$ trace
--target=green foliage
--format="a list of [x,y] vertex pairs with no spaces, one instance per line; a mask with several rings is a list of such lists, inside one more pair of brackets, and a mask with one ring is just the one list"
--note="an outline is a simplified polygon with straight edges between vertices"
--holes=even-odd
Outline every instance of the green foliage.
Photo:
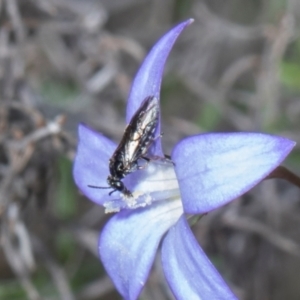
[[289,166],[290,166],[294,169],[296,173],[299,173],[300,165],[300,150],[296,149],[294,149],[289,155],[285,161],[285,163]]
[[59,259],[64,262],[68,260],[75,252],[77,250],[76,245],[76,244],[73,237],[69,232],[65,231],[59,231],[56,237],[56,248],[58,255]]
[[280,65],[280,79],[281,81],[286,87],[297,90],[300,90],[300,65],[294,64],[296,63],[282,61]]
[[300,38],[292,43],[291,44],[288,48],[286,52],[285,56],[283,60],[280,64],[279,66],[280,70],[280,79],[283,84],[288,88],[294,90],[292,91],[298,92],[300,89]]
[[100,261],[95,259],[86,259],[80,266],[80,267],[74,276],[72,280],[72,285],[74,289],[78,289],[84,285],[84,284],[89,283],[95,280],[95,278],[100,278],[101,274],[104,274],[105,272],[102,267]]
[[174,6],[174,19],[176,20],[180,20],[187,17],[187,16],[190,17],[190,13],[193,2],[192,0],[176,0]]
[[48,101],[55,104],[65,105],[72,101],[78,96],[79,92],[79,88],[75,83],[70,81],[69,82],[63,81],[47,80],[42,83],[42,85],[40,88],[41,95]]
[[72,162],[65,157],[61,157],[58,161],[58,180],[57,184],[58,184],[54,206],[56,213],[60,218],[65,219],[73,217],[77,212],[77,203],[76,198],[77,190],[73,181],[72,172]]
[[197,123],[200,127],[208,131],[213,131],[211,130],[215,129],[221,118],[221,114],[219,110],[218,110],[216,106],[210,103],[205,103],[203,107]]
[[54,297],[51,299],[58,299],[58,293],[54,285],[52,280],[50,280],[50,275],[47,270],[41,268],[35,273],[33,278],[33,282],[35,286],[39,291],[41,295],[48,297]]
[[[49,273],[44,269],[38,269],[34,274],[32,278],[34,286],[36,287],[40,294],[46,297],[54,297],[50,299],[59,299],[58,294],[49,277]],[[5,299],[14,300],[21,300],[28,299],[24,290],[20,283],[15,280],[7,281],[0,283],[0,299],[7,300]]]
[[5,280],[7,281],[4,282],[3,280],[0,284],[0,299],[20,300],[22,300],[26,299],[26,295],[23,288],[22,288],[18,282],[14,280],[10,281]]

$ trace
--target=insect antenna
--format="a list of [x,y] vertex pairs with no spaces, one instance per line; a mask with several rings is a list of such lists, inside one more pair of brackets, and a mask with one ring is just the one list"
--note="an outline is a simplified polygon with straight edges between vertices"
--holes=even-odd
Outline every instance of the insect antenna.
[[88,187],[98,189],[111,189],[111,187],[103,187],[91,185],[88,185]]

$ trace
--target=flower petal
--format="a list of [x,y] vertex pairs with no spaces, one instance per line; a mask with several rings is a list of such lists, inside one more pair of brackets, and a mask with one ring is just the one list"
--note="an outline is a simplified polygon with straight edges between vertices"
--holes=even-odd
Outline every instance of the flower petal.
[[[126,120],[127,124],[129,123],[133,115],[140,106],[143,100],[148,96],[154,96],[160,99],[160,89],[164,66],[167,58],[176,40],[184,28],[193,22],[193,18],[181,23],[172,29],[161,38],[153,47],[146,57],[134,79],[131,89],[127,105]],[[163,151],[162,153],[160,138],[157,138],[155,142],[155,146],[154,155],[163,156]],[[160,124],[159,124],[156,132],[158,137],[160,134]]]
[[195,136],[187,138],[178,143],[173,151],[172,158],[175,163],[175,169],[179,183],[185,213],[205,213],[225,204],[241,195],[249,190],[263,179],[284,160],[294,146],[296,142],[280,137],[257,133],[215,133]]
[[192,233],[183,215],[175,226],[171,228],[163,242],[162,249],[162,262],[166,278],[174,295],[178,300],[193,299],[223,299],[221,300],[237,299],[226,284],[220,275],[198,244]]
[[154,259],[156,251],[162,236],[170,227],[174,225],[183,213],[182,206],[180,201],[166,201],[146,207],[148,208],[137,209],[133,211],[123,211],[112,217],[105,227],[100,237],[99,246],[99,250],[102,261],[107,271],[121,295],[126,299],[136,299],[144,286]]
[[73,176],[76,183],[82,192],[84,194],[90,199],[98,204],[102,204],[108,200],[112,199],[114,196],[108,196],[109,190],[105,189],[95,189],[88,186],[91,185],[102,187],[108,187],[106,180],[109,173],[108,166],[110,158],[115,150],[116,146],[111,140],[81,124],[78,129],[79,141],[76,155],[73,167]]

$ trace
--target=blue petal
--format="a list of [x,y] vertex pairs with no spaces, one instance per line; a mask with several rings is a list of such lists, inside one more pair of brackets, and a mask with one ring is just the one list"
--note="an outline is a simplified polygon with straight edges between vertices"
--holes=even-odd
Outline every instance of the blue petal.
[[263,179],[285,159],[296,143],[284,138],[258,133],[232,133],[228,134],[214,133],[195,136],[187,138],[178,143],[173,152],[172,159],[175,163],[175,169],[179,183],[184,209],[188,213],[205,213],[227,203],[243,194],[257,184]]
[[98,204],[102,204],[108,200],[111,200],[113,197],[108,196],[109,190],[105,189],[96,189],[88,187],[88,185],[92,185],[102,187],[107,187],[108,185],[106,181],[109,172],[108,168],[109,160],[113,153],[116,147],[116,145],[110,140],[89,128],[81,124],[78,129],[79,141],[73,168],[73,176],[76,183],[82,192],[84,194],[90,199]]
[[[160,39],[154,46],[146,57],[134,79],[128,101],[126,116],[126,122],[129,123],[133,115],[140,106],[143,100],[148,96],[154,96],[160,100],[160,89],[164,66],[167,58],[176,40],[184,28],[193,22],[191,18],[173,28]],[[158,138],[155,143],[155,149],[153,153],[159,156],[163,156],[163,151],[162,153],[160,138]],[[157,137],[160,133],[160,124],[157,129]]]
[[99,246],[99,250],[102,261],[107,271],[121,295],[126,299],[130,300],[137,299],[146,281],[162,236],[167,230],[177,222],[183,212],[180,201],[168,201],[132,211],[123,211],[112,217],[105,227],[100,237]]
[[169,231],[163,242],[162,251],[162,262],[166,278],[173,293],[178,300],[195,299],[202,299],[206,300],[217,299],[227,300],[232,299],[237,299],[226,284],[220,275],[198,244],[192,233],[183,215],[175,226]]

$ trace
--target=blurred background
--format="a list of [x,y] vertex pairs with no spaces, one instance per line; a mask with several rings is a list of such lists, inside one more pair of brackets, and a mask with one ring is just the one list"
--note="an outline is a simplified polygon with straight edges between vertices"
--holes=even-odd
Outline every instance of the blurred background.
[[[158,38],[175,24],[190,17],[195,18],[195,22],[183,32],[168,60],[163,82],[161,98],[165,153],[169,154],[176,143],[185,136],[208,131],[260,131],[281,135],[300,142],[300,0],[93,0],[0,0],[0,218],[1,222],[0,281],[0,299],[61,299],[65,300],[120,299],[98,258],[97,243],[99,232],[110,216],[79,193],[72,180],[72,162],[76,151],[78,122],[84,122],[117,142],[123,134],[126,101],[132,79],[145,54]],[[236,201],[203,217],[193,229],[199,242],[237,295],[242,300],[300,300],[300,190],[291,184],[278,180],[265,181]],[[140,299],[173,299],[165,282],[158,257]],[[300,149],[298,145],[284,164],[300,175]]]

